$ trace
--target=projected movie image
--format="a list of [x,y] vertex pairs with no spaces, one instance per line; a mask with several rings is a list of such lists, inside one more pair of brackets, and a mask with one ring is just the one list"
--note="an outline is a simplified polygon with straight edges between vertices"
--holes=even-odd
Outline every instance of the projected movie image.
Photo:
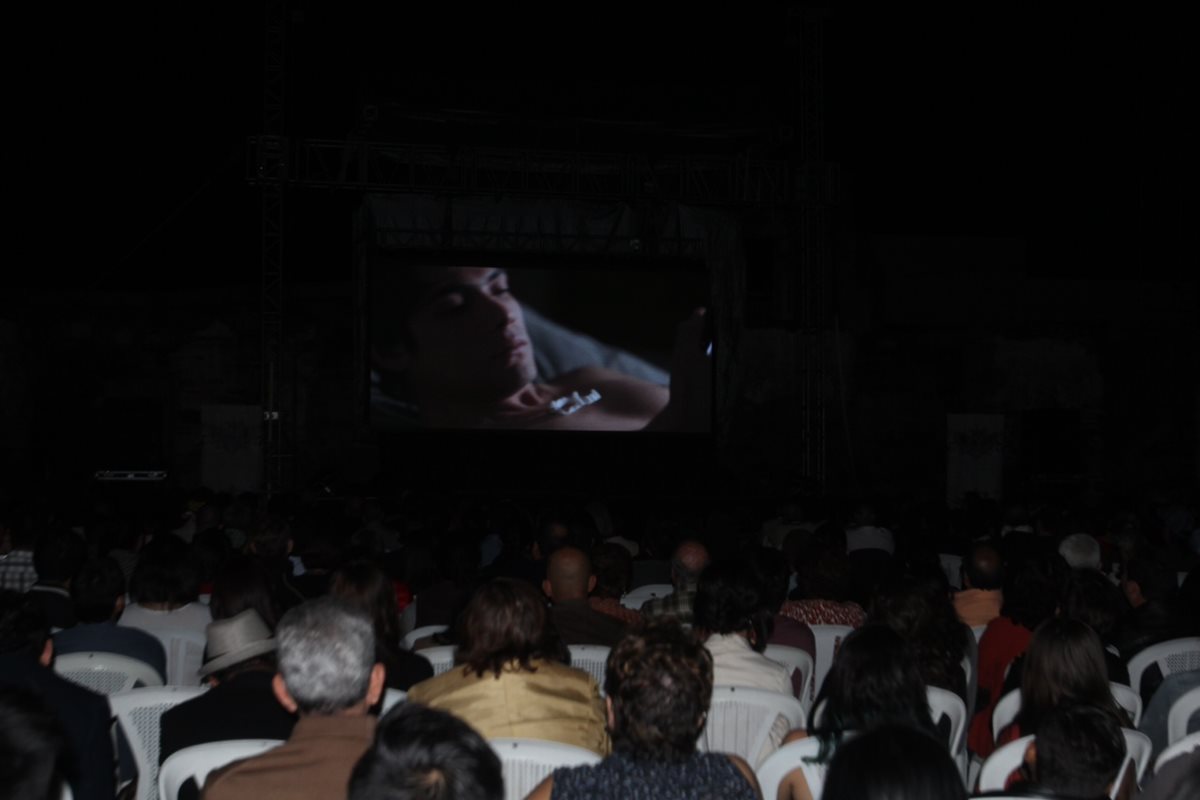
[[513,268],[478,261],[467,264],[376,264],[372,270],[370,290],[371,426],[379,430],[490,429],[594,431],[706,432],[711,429],[713,343],[705,309],[707,282],[699,271],[567,270]]

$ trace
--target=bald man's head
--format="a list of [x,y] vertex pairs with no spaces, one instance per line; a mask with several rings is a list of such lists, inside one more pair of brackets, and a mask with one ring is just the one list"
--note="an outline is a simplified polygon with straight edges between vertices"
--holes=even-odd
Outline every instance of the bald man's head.
[[590,561],[584,552],[574,547],[564,547],[555,551],[548,561],[547,568],[547,577],[543,584],[543,589],[553,602],[561,602],[586,598],[596,583],[591,571]]
[[676,586],[681,586],[698,580],[701,573],[709,562],[709,553],[702,543],[692,540],[685,540],[678,545],[672,557],[671,564],[672,578]]
[[972,588],[986,590],[994,590],[1003,588],[1004,576],[1002,557],[998,550],[990,544],[980,543],[973,546],[963,561],[962,567],[964,582],[964,588]]

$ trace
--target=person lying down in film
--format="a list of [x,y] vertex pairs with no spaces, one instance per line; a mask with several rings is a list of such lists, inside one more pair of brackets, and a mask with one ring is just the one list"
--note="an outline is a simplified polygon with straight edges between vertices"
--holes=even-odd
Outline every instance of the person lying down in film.
[[[507,271],[493,267],[419,266],[395,269],[377,290],[387,295],[373,298],[375,313],[373,355],[376,373],[390,383],[389,393],[405,398],[422,427],[511,429],[705,431],[710,427],[711,367],[704,327],[704,309],[698,309],[678,327],[668,387],[600,366],[586,366],[540,381],[524,311],[510,288]],[[380,392],[372,397],[373,416],[381,411]]]

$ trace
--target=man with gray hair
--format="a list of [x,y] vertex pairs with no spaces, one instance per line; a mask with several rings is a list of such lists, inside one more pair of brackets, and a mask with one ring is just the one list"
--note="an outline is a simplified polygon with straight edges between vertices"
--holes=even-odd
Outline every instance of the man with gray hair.
[[1102,569],[1102,560],[1100,544],[1094,537],[1084,533],[1077,533],[1065,537],[1059,545],[1058,551],[1072,569]]
[[376,720],[367,712],[382,696],[386,677],[383,665],[375,662],[375,640],[372,623],[366,616],[333,598],[323,597],[297,606],[284,615],[277,628],[277,673],[272,682],[276,698],[286,710],[300,714],[292,735],[283,745],[256,757],[240,761],[209,775],[202,797],[206,800],[269,800],[283,798],[320,800],[345,796],[351,770],[371,744]]

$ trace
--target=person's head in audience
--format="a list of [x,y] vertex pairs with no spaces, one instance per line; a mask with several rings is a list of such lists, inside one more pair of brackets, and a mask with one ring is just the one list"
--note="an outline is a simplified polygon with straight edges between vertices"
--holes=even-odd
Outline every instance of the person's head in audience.
[[828,757],[829,748],[846,731],[862,732],[887,724],[907,726],[930,732],[934,730],[929,711],[926,687],[911,651],[899,634],[884,625],[868,624],[852,632],[842,643],[809,714],[808,729],[823,739],[822,758]]
[[1128,561],[1125,566],[1121,587],[1130,605],[1136,609],[1150,602],[1157,603],[1167,602],[1177,589],[1178,583],[1176,571],[1167,565],[1159,555],[1151,553],[1141,553]]
[[701,575],[693,607],[694,625],[706,634],[736,634],[745,637],[754,649],[761,652],[767,644],[771,614],[767,608],[760,577],[750,565],[743,561],[718,561],[709,565]]
[[693,585],[699,580],[700,575],[708,564],[710,559],[707,548],[700,542],[688,539],[681,542],[676,546],[670,561],[672,584],[678,589]]
[[[210,527],[202,529],[198,528],[190,546],[190,558],[197,572],[199,581],[202,586],[211,586],[232,553],[232,547],[226,534],[218,528]],[[213,508],[209,505],[200,511]]]
[[39,535],[33,549],[33,564],[38,576],[38,583],[67,587],[71,579],[87,559],[87,546],[82,536],[67,528],[56,526],[52,526]]
[[632,578],[632,557],[624,546],[614,543],[601,543],[592,549],[591,560],[596,582],[591,594],[596,597],[618,599],[628,592]]
[[253,609],[269,627],[274,628],[278,620],[278,614],[271,593],[268,580],[258,562],[249,556],[239,555],[231,558],[215,577],[210,603],[210,610],[214,620],[232,617],[248,609]]
[[835,752],[824,782],[821,797],[825,800],[964,800],[967,796],[962,779],[944,743],[927,733],[907,726],[884,725],[847,740]]
[[199,592],[197,572],[188,560],[188,545],[172,534],[162,534],[157,536],[143,548],[130,582],[130,593],[134,602],[144,606],[159,609],[172,609],[180,607],[196,600]]
[[399,647],[400,633],[399,614],[394,587],[391,581],[383,571],[369,561],[353,561],[337,569],[332,576],[329,593],[332,597],[337,597],[369,616],[372,620],[378,643],[387,648]]
[[1062,557],[1056,554],[1031,558],[1022,565],[1005,588],[1004,601],[1001,614],[1017,624],[1031,630],[1055,614],[1058,607],[1060,592],[1069,570]]
[[996,547],[986,542],[973,544],[962,562],[963,589],[998,590],[1003,588],[1005,577],[1002,556]]
[[63,760],[66,747],[66,739],[60,724],[52,712],[48,710],[36,695],[18,688],[0,687],[0,785],[7,800],[53,800],[60,797],[65,776]]
[[713,668],[711,656],[704,646],[671,619],[650,621],[641,630],[627,634],[611,652],[606,667],[604,686],[609,712],[609,725],[614,751],[638,760],[678,762],[686,759],[695,751],[696,741],[704,727],[713,689]]
[[52,664],[53,650],[49,625],[40,606],[26,596],[11,590],[0,590],[0,656],[35,659],[43,666],[48,667]]
[[126,587],[124,574],[116,560],[109,556],[84,563],[71,582],[70,591],[77,620],[82,624],[100,623],[118,619],[125,607],[125,595]]
[[1108,679],[1102,644],[1097,634],[1085,624],[1077,620],[1059,617],[1047,620],[1036,629],[1025,655],[1021,677],[1021,707],[1015,720],[1022,735],[1040,733],[1041,723],[1055,707],[1063,703],[1084,703],[1106,710],[1120,721],[1125,721],[1125,714],[1115,702]]
[[583,551],[574,547],[563,547],[556,550],[549,558],[547,564],[546,577],[542,585],[543,591],[554,603],[559,603],[584,600],[596,585],[596,578],[592,573],[590,561]]
[[291,525],[281,513],[269,514],[263,523],[250,532],[247,545],[248,552],[256,558],[266,563],[276,565],[286,562],[293,548]]
[[456,663],[464,665],[468,671],[482,676],[489,672],[499,676],[507,664],[515,664],[522,670],[534,669],[534,660],[566,661],[566,652],[550,624],[544,598],[531,584],[517,579],[497,578],[481,585],[472,596],[459,622],[459,647],[456,653]]
[[1049,712],[1043,720],[1036,737],[1026,750],[1025,760],[1037,789],[1058,797],[1081,798],[1100,798],[1107,797],[1126,757],[1126,745],[1119,722],[1107,711],[1087,704],[1063,703]]
[[1093,629],[1103,642],[1110,641],[1128,609],[1120,591],[1105,575],[1095,570],[1081,569],[1071,571],[1064,588],[1060,616],[1081,621]]
[[1102,568],[1101,551],[1099,543],[1094,537],[1083,533],[1077,533],[1065,537],[1058,547],[1058,551],[1071,569],[1091,569],[1098,570]]
[[277,651],[277,673],[272,684],[276,697],[286,710],[304,715],[329,716],[334,715],[361,716],[381,698],[385,683],[384,666],[375,661],[375,638],[372,623],[366,615],[334,598],[324,597],[303,603],[287,612],[280,621],[276,631]]
[[504,785],[500,760],[490,745],[471,726],[449,713],[417,704],[402,703],[396,706],[379,721],[372,746],[357,763],[350,778],[348,800],[503,800]]
[[217,620],[208,625],[206,631],[206,659],[199,672],[199,676],[208,684],[215,685],[226,682],[245,672],[275,671],[277,664],[275,655],[276,642],[268,625],[253,609],[247,609],[234,616]]
[[926,684],[954,691],[963,685],[963,674],[960,663],[965,651],[967,631],[959,620],[943,582],[935,578],[902,578],[888,581],[877,591],[871,605],[869,620],[881,623],[895,630],[910,646]]
[[780,558],[779,551],[769,547],[757,547],[750,553],[749,562],[756,574],[761,591],[763,604],[767,612],[768,619],[773,618],[786,600],[791,570],[788,562]]
[[851,592],[851,573],[849,559],[845,549],[844,539],[839,541],[826,536],[815,537],[813,550],[802,555],[797,570],[799,578],[799,588],[805,599],[823,600],[837,602],[844,602],[849,599]]

